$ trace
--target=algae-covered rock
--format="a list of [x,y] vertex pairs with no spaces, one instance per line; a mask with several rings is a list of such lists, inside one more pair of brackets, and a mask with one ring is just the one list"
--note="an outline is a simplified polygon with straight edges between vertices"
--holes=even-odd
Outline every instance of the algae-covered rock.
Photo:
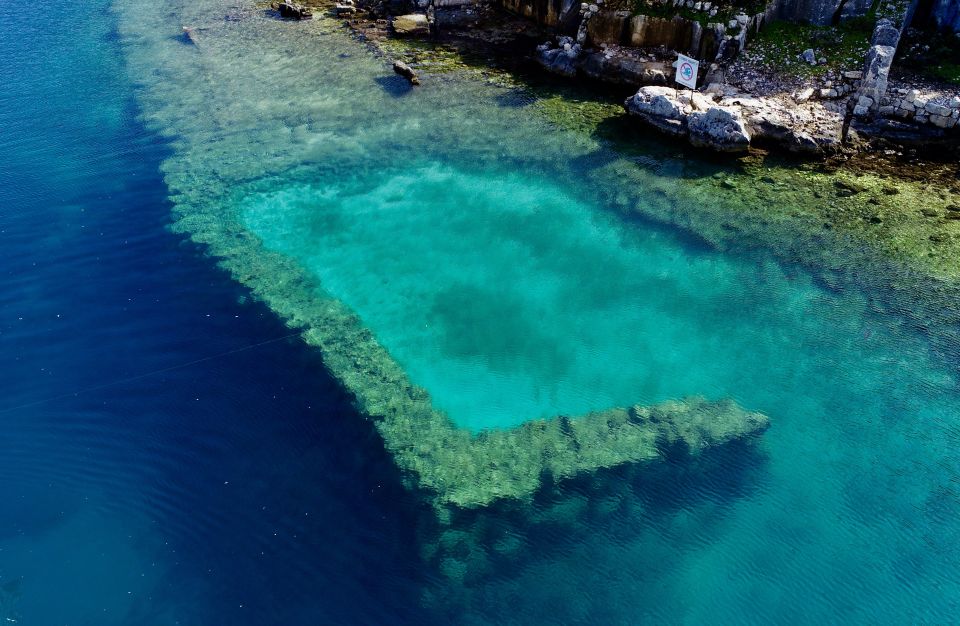
[[529,421],[509,430],[486,431],[474,436],[441,421],[433,420],[430,429],[424,427],[423,415],[416,426],[398,430],[396,423],[381,422],[381,431],[394,452],[401,467],[417,474],[417,484],[431,491],[435,502],[469,508],[487,505],[500,498],[529,498],[548,481],[558,481],[581,473],[628,463],[656,461],[663,456],[665,448],[681,445],[694,455],[706,448],[761,432],[769,425],[769,419],[765,415],[744,410],[730,400],[711,402],[699,396],[645,407],[618,408],[592,413],[576,418],[560,417],[550,420]]
[[406,36],[423,36],[428,35],[430,31],[427,16],[423,14],[406,14],[394,18],[392,22],[393,29],[396,34]]

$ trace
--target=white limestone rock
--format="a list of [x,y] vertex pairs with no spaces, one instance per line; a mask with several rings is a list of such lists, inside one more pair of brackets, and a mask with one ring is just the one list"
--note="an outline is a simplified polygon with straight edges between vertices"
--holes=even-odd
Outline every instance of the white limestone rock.
[[687,121],[690,144],[699,147],[707,147],[720,152],[744,152],[749,149],[751,137],[742,117],[739,109],[715,106],[705,112],[699,111],[690,112]]

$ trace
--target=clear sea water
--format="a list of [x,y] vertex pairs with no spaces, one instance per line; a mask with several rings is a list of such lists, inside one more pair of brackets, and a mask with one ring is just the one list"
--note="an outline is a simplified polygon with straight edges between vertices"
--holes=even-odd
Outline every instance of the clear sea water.
[[[326,84],[282,84],[296,69],[283,53],[304,35],[272,21],[278,43],[252,66],[225,61],[252,32],[232,21],[199,34],[213,63],[194,76],[179,26],[204,14],[207,2],[143,6],[145,30],[127,3],[53,1],[50,20],[8,10],[0,16],[0,369],[0,619],[38,625],[406,623],[948,623],[960,612],[960,404],[954,351],[933,353],[925,337],[851,287],[827,290],[801,268],[777,262],[767,250],[717,252],[674,228],[621,217],[606,207],[588,172],[614,157],[571,135],[526,119],[504,90],[478,81],[404,94],[382,63],[342,34],[316,33]],[[226,187],[224,215],[236,215],[271,248],[292,257],[319,276],[327,289],[354,309],[416,381],[462,426],[478,429],[511,425],[526,419],[696,394],[726,397],[771,415],[773,425],[748,458],[723,457],[719,473],[678,464],[626,489],[616,517],[536,540],[522,566],[502,567],[466,591],[421,560],[417,527],[422,518],[373,429],[353,410],[320,358],[196,246],[167,228],[188,176],[211,187],[213,162]],[[296,92],[302,98],[280,113],[270,99]],[[262,102],[248,99],[253,80],[261,80]],[[182,75],[211,86],[192,93]],[[436,97],[462,105],[437,110]],[[202,104],[211,116],[188,115]]]

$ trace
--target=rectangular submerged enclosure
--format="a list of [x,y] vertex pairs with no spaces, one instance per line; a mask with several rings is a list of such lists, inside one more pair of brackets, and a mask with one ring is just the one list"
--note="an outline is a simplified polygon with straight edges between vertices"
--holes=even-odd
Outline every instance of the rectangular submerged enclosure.
[[[736,312],[748,297],[755,268],[685,245],[670,233],[627,223],[570,196],[546,180],[498,170],[468,172],[437,163],[413,163],[374,178],[289,185],[261,181],[236,191],[242,223],[266,248],[292,260],[315,283],[314,294],[356,314],[354,331],[314,332],[334,371],[361,398],[375,397],[362,408],[380,420],[380,431],[399,460],[445,501],[464,506],[484,504],[498,497],[530,494],[544,475],[563,477],[580,471],[657,458],[662,447],[681,443],[695,450],[764,428],[766,417],[741,410],[732,401],[710,402],[690,396],[713,387],[710,363],[704,363],[725,324],[737,335]],[[383,373],[403,368],[393,387],[382,388]],[[337,366],[331,345],[350,351],[349,361]]]
[[[186,42],[167,12],[137,5],[121,14],[133,70],[143,81],[141,97],[147,123],[171,140],[172,152],[163,169],[179,217],[175,228],[207,246],[229,271],[322,351],[326,367],[352,393],[361,412],[372,418],[403,473],[437,505],[483,506],[499,498],[532,496],[542,482],[624,463],[657,460],[665,447],[681,445],[692,452],[765,429],[768,419],[724,399],[749,352],[724,349],[731,336],[749,344],[756,327],[736,322],[757,279],[788,289],[777,269],[740,261],[686,245],[674,232],[626,223],[596,202],[597,183],[573,178],[578,158],[588,160],[599,146],[534,118],[519,123],[511,116],[517,93],[464,79],[406,96],[381,85],[391,77],[383,63],[325,20],[295,24],[274,19],[261,10],[209,0],[184,9],[196,25],[194,38]],[[751,303],[757,324],[777,311],[777,302]],[[349,51],[334,57],[315,53],[319,42]]]

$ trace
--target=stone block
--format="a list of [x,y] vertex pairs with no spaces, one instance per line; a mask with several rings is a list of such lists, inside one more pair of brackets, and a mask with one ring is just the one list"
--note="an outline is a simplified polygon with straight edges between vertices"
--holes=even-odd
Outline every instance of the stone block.
[[426,15],[422,14],[409,14],[395,17],[393,20],[393,28],[395,33],[399,35],[407,35],[416,36],[429,34],[429,23]]
[[887,19],[882,19],[877,22],[871,40],[871,45],[876,46],[888,46],[896,48],[899,42],[900,37],[900,33],[899,29],[895,27],[891,21]]
[[943,129],[955,127],[957,121],[951,117],[933,114],[929,118],[929,122],[933,125]]
[[928,102],[925,107],[926,111],[933,115],[948,117],[950,116],[952,112],[950,108],[933,102]]
[[814,89],[809,87],[798,92],[794,97],[796,102],[800,103],[804,103],[810,100],[814,93]]

